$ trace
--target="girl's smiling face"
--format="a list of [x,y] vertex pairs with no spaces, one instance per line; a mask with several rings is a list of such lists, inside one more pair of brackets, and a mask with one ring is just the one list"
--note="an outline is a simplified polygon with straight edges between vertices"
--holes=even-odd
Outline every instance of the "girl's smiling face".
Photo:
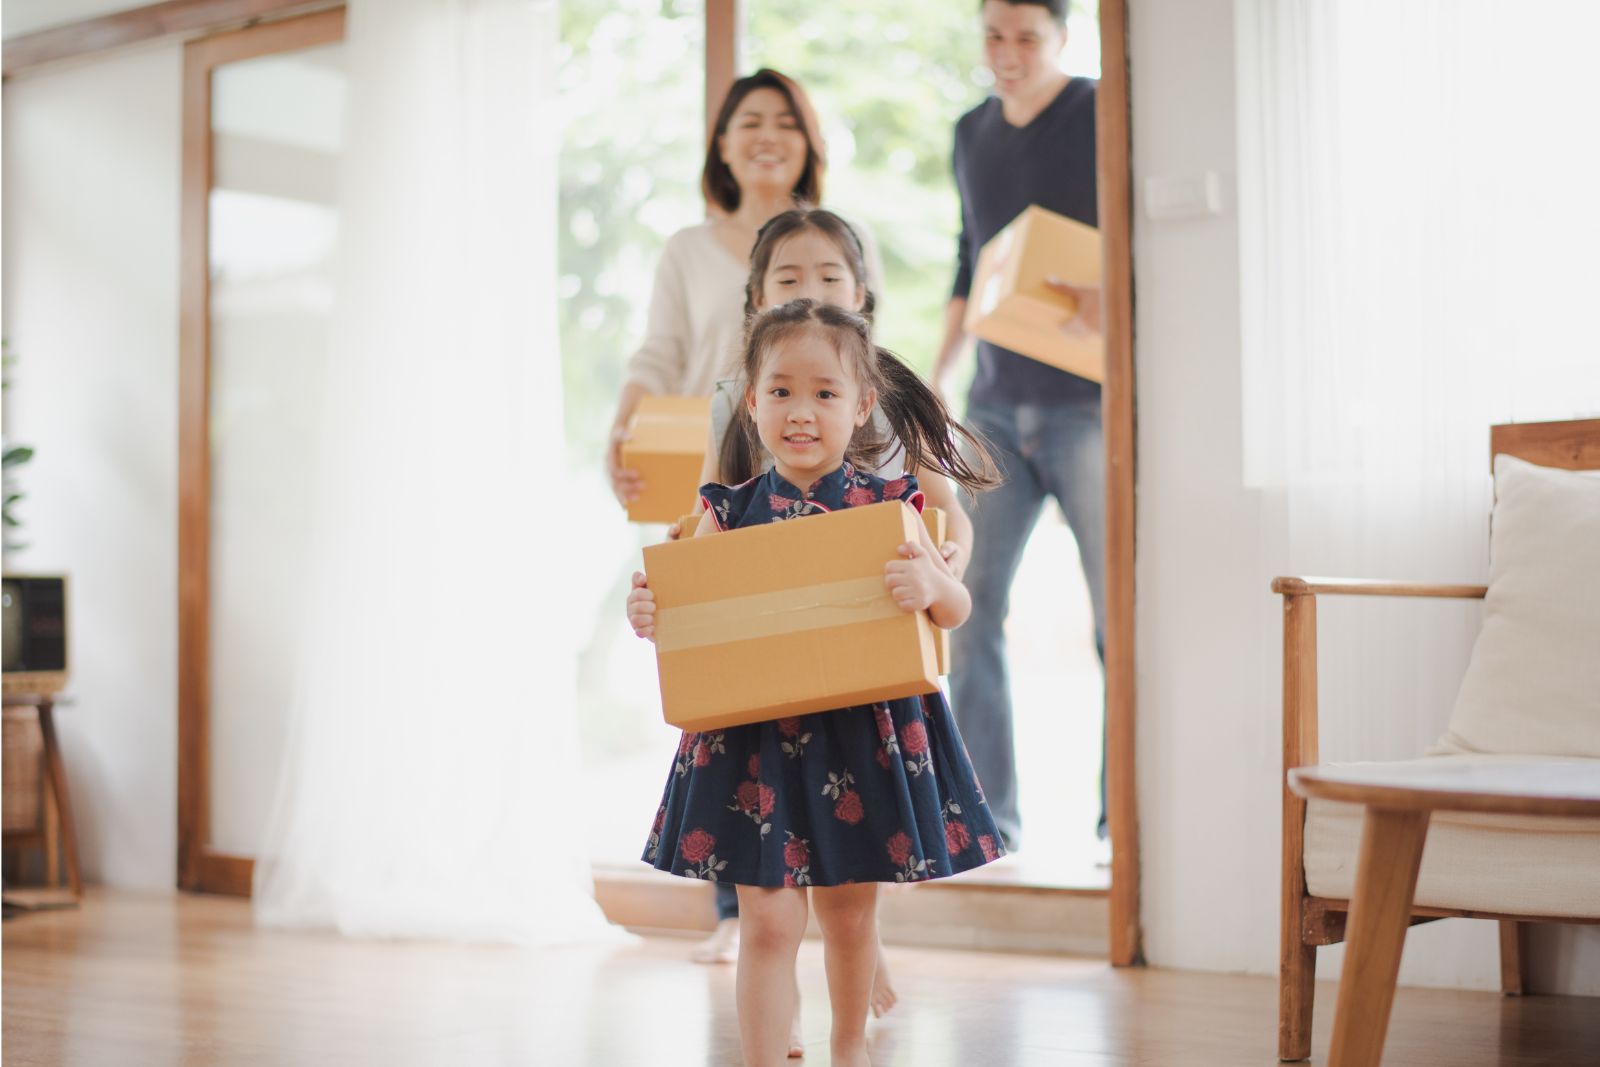
[[859,312],[865,303],[866,287],[854,274],[844,253],[834,240],[817,228],[807,227],[782,240],[774,250],[758,295],[758,308],[765,309],[797,299],[807,298]]
[[854,367],[847,365],[826,330],[813,326],[780,336],[765,354],[758,378],[746,398],[761,441],[774,460],[777,473],[802,491],[840,466],[855,430],[865,424],[876,401],[876,392],[860,388]]

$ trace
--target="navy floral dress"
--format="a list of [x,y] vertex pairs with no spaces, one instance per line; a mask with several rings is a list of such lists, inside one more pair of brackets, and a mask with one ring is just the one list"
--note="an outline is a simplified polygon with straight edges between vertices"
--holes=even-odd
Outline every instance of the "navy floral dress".
[[[944,695],[937,693],[682,736],[642,859],[659,869],[687,877],[756,886],[833,886],[863,882],[912,882],[948,876],[994,860],[1005,852]],[[736,488],[707,484],[700,492],[720,531],[802,517],[899,498],[922,510],[923,496],[911,476],[888,481],[858,471],[848,462],[803,492],[772,470]]]

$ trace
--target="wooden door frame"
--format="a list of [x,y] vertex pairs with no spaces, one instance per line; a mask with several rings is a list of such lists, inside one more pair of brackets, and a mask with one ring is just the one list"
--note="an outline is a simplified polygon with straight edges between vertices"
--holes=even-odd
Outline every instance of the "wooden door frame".
[[1143,965],[1135,733],[1136,402],[1134,369],[1130,111],[1128,89],[1127,0],[1098,0],[1102,74],[1097,95],[1097,140],[1099,219],[1103,242],[1103,316],[1107,366],[1102,397],[1103,432],[1106,452],[1105,667],[1106,719],[1106,806],[1112,853],[1110,904],[1110,961],[1117,966]]
[[[1114,966],[1142,965],[1139,844],[1135,763],[1135,418],[1132,331],[1131,204],[1127,26],[1127,0],[1099,0],[1099,25],[1102,73],[1097,94],[1097,137],[1099,218],[1104,250],[1103,274],[1106,375],[1103,385],[1102,420],[1106,457],[1105,659],[1106,811],[1112,850],[1108,956]],[[706,110],[708,139],[717,109],[739,67],[739,39],[742,26],[742,0],[706,0]]]
[[[1112,846],[1110,960],[1117,965],[1141,964],[1140,874],[1135,761],[1135,410],[1132,329],[1131,198],[1128,80],[1127,0],[1099,0],[1102,75],[1097,100],[1100,220],[1105,250],[1104,313],[1107,365],[1102,408],[1107,460],[1105,656],[1107,814]],[[210,186],[209,72],[244,36],[308,21],[294,18],[189,43],[185,56],[180,361],[180,460],[179,883],[185,887],[249,893],[249,860],[207,850],[209,804],[208,606],[209,600],[209,453],[206,444],[209,356],[206,195]],[[202,32],[316,8],[342,24],[342,0],[170,0],[21,37],[4,44],[4,75],[65,59],[176,34]],[[706,0],[706,126],[738,69],[743,0]]]
[[345,14],[342,7],[189,41],[184,48],[181,235],[180,240],[178,614],[178,816],[177,883],[184,890],[246,896],[251,892],[253,859],[210,847],[211,762],[210,757],[210,603],[211,513],[210,418],[211,343],[209,268],[209,196],[213,184],[212,72],[223,64],[340,41],[344,35]]

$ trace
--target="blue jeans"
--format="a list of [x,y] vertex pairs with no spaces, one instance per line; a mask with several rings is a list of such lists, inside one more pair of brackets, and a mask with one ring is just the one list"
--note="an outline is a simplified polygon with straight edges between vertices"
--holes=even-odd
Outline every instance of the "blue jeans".
[[[1077,541],[1094,614],[1096,648],[1104,664],[1104,453],[1099,401],[1062,405],[971,406],[965,424],[985,435],[1005,481],[999,489],[979,495],[972,514],[975,530],[973,558],[963,578],[974,600],[970,619],[953,633],[951,688],[953,711],[994,819],[1010,847],[1016,847],[1020,837],[1011,694],[1003,626],[1009,611],[1010,590],[1025,546],[1048,496],[1056,500]],[[1104,777],[1102,768],[1100,834],[1104,836]]]

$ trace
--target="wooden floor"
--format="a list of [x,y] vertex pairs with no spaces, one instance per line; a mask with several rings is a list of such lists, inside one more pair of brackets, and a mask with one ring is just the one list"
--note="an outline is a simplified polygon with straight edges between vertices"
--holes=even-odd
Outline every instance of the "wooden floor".
[[[731,967],[699,967],[686,961],[687,940],[649,937],[627,947],[533,951],[498,947],[358,942],[334,937],[257,932],[244,902],[216,898],[95,892],[80,910],[26,915],[4,923],[4,1060],[8,1067],[271,1065],[418,1065],[538,1064],[559,1067],[738,1064]],[[1115,971],[1093,960],[924,949],[889,950],[903,1004],[872,1030],[874,1064],[926,1067],[1159,1064],[1194,1067],[1274,1064],[1276,989],[1272,980],[1148,970]],[[1402,990],[1396,1002],[1387,1065],[1566,1065],[1600,1062],[1600,1012],[1592,999]],[[806,943],[800,957],[809,1066],[826,1064],[828,1022],[819,944]],[[1320,987],[1314,1061],[1325,1058],[1334,989]]]

